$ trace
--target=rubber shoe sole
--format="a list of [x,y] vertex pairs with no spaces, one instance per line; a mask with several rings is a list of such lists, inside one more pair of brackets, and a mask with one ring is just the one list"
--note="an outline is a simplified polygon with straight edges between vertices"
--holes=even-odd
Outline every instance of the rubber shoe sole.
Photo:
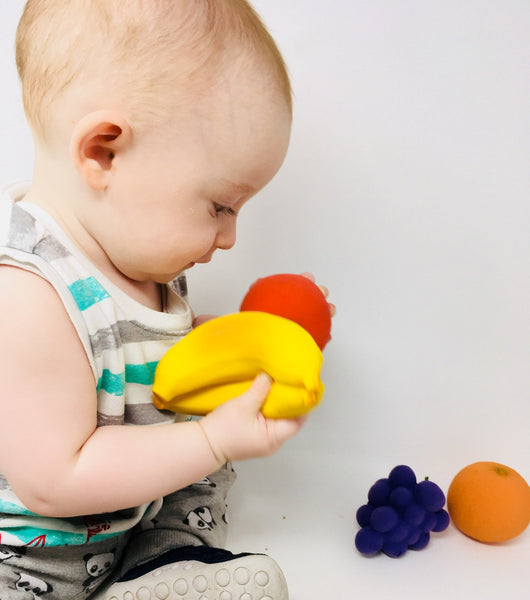
[[192,560],[173,563],[162,566],[133,580],[114,583],[102,596],[96,596],[97,600],[288,600],[288,592],[285,577],[276,562],[267,555],[252,554],[223,562],[210,564]]

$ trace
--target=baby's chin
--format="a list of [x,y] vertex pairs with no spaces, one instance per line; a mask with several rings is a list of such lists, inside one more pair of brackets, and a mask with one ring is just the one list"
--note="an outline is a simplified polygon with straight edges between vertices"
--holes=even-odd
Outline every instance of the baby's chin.
[[169,283],[187,271],[191,269],[197,264],[208,264],[211,260],[211,256],[202,260],[202,258],[195,260],[197,261],[190,262],[185,265],[178,271],[167,274],[162,273],[151,276],[151,280],[159,284],[165,284]]
[[187,264],[180,270],[176,272],[168,274],[159,274],[152,277],[152,279],[155,283],[162,284],[167,284],[176,279],[180,276],[184,274],[187,270],[191,269],[196,263],[192,262]]

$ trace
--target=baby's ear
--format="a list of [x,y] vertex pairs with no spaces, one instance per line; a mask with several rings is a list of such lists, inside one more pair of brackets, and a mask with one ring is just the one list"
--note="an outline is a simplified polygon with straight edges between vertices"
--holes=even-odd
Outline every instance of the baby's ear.
[[132,132],[130,126],[125,118],[118,112],[105,110],[101,110],[86,115],[76,123],[71,137],[70,148],[71,157],[76,167],[89,187],[97,191],[101,191],[107,187],[114,162],[116,158],[126,147],[131,142]]

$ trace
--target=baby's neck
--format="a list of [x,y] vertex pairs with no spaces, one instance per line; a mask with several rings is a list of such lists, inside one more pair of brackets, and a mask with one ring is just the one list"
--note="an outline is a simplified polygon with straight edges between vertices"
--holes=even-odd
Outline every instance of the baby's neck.
[[113,264],[103,249],[76,218],[71,207],[76,190],[67,190],[67,182],[63,178],[59,184],[50,184],[50,177],[39,177],[36,171],[34,180],[29,191],[24,200],[38,206],[49,214],[57,223],[64,233],[87,259],[111,282],[136,301],[149,308],[158,311],[163,309],[161,286],[153,281],[135,281],[122,274]]

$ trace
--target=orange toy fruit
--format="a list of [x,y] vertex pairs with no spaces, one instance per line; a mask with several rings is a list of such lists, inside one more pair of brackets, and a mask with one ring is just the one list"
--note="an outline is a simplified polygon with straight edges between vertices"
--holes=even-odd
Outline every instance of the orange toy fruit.
[[330,308],[324,295],[318,286],[305,276],[293,274],[277,274],[258,279],[249,289],[241,304],[240,311],[259,311],[274,314],[292,320],[300,325],[309,332],[321,350],[322,350],[330,339],[331,321]]
[[462,469],[454,478],[449,488],[447,496],[448,511],[453,522],[457,528],[470,537],[482,542],[502,542],[516,537],[526,529],[530,522],[530,487],[523,477],[512,468],[498,463],[485,461],[471,464]]

